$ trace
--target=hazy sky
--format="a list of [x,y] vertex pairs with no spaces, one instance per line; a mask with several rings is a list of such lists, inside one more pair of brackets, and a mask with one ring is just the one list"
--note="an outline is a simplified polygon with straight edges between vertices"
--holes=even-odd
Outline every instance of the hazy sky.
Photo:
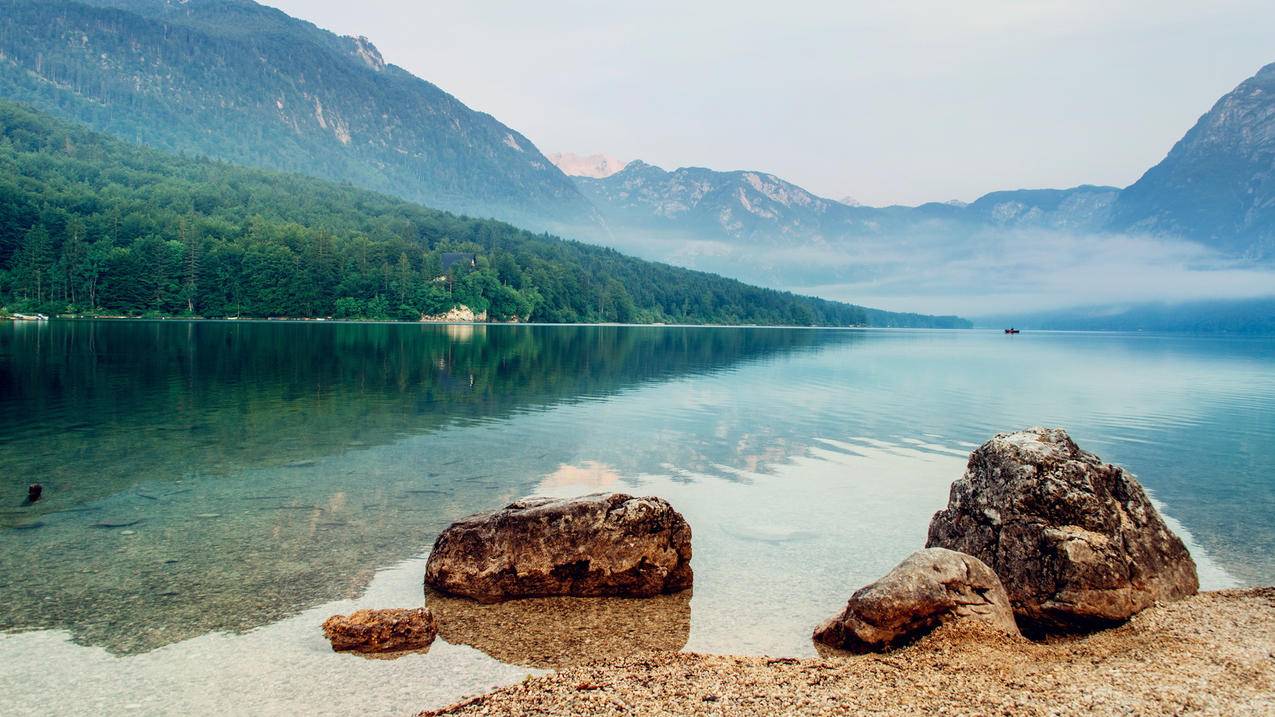
[[1270,0],[959,2],[650,1],[641,3],[364,0],[266,0],[270,4],[341,34],[365,34],[380,48],[387,61],[404,67],[524,133],[544,151],[601,152],[626,160],[638,158],[669,168],[688,165],[769,171],[833,199],[851,195],[871,205],[974,198],[988,190],[1093,183],[1127,185],[1158,160],[1218,97],[1275,58],[1275,3]]

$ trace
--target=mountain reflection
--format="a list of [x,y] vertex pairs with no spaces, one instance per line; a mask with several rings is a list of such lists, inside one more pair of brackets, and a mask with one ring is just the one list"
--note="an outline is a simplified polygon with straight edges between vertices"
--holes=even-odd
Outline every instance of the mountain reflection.
[[[215,631],[243,631],[283,619],[313,605],[361,594],[378,567],[422,553],[445,524],[459,516],[499,505],[547,483],[606,480],[606,466],[577,460],[580,432],[600,429],[565,418],[535,439],[525,435],[527,419],[556,407],[612,400],[624,392],[858,340],[857,332],[761,329],[146,322],[52,322],[45,326],[0,326],[1,466],[9,494],[21,497],[28,482],[44,483],[46,499],[27,507],[15,500],[0,511],[0,568],[8,578],[0,588],[0,630],[65,629],[78,641],[127,655]],[[652,449],[646,470],[659,463],[750,466],[751,441],[741,436],[738,457],[688,444],[673,452]]]

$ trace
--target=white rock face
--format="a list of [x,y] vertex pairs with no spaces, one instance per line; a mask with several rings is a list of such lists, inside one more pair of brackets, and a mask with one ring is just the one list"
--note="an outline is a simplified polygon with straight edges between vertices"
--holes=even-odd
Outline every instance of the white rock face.
[[488,315],[486,311],[476,313],[468,306],[461,304],[442,314],[428,315],[422,315],[420,321],[430,323],[450,323],[473,322],[483,322],[487,321]]

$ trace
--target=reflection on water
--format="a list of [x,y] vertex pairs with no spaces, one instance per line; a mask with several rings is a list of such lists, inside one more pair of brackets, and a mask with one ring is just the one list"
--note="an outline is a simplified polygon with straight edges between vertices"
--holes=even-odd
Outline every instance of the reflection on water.
[[469,600],[430,593],[427,602],[439,621],[439,635],[449,643],[469,645],[504,663],[542,668],[560,668],[644,652],[677,651],[685,646],[689,637],[691,621],[691,590],[644,599],[600,598],[533,598],[486,605]]
[[[930,515],[942,506],[971,449],[997,431],[1042,424],[1066,426],[1082,445],[1132,469],[1188,536],[1207,586],[1275,581],[1275,342],[1129,336],[740,329],[53,322],[45,326],[0,326],[0,627],[0,686],[19,712],[42,713],[51,690],[67,706],[115,714],[145,694],[144,712],[208,709],[215,694],[235,694],[244,711],[406,713],[525,675],[529,665],[559,665],[587,656],[599,635],[633,635],[635,644],[735,653],[813,655],[808,634],[852,593],[922,545]],[[575,496],[601,489],[665,496],[689,519],[694,533],[695,594],[681,603],[566,610],[540,621],[553,605],[470,606],[437,604],[443,636],[427,654],[373,662],[330,653],[317,626],[329,615],[361,607],[409,607],[423,602],[421,555],[450,521],[534,493]],[[23,508],[26,483],[44,482],[46,499]],[[619,626],[596,633],[592,619]]]

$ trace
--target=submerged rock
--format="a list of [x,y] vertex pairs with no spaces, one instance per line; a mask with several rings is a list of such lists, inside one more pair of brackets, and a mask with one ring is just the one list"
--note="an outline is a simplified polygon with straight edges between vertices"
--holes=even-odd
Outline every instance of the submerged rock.
[[563,668],[597,661],[660,652],[678,651],[686,645],[690,634],[690,591],[641,599],[554,597],[519,599],[483,605],[469,599],[430,593],[426,604],[439,619],[439,636],[449,643],[469,645],[502,662],[539,668]]
[[432,612],[427,608],[401,609],[360,610],[348,615],[336,615],[327,619],[322,626],[325,635],[330,641],[334,651],[353,651],[363,653],[378,653],[417,650],[430,646],[437,633],[437,622]]
[[814,632],[814,639],[830,646],[858,653],[877,651],[906,644],[928,633],[940,625],[962,619],[970,619],[984,622],[1007,634],[1019,635],[1005,589],[996,574],[985,563],[967,554],[939,548],[916,551],[881,579],[855,592],[841,614],[827,621]]
[[944,547],[973,555],[994,569],[1004,584],[1021,627],[1039,631],[1081,631],[1118,624],[1157,601],[1180,599],[1199,590],[1195,565],[1182,541],[1170,531],[1133,476],[1080,449],[1062,429],[1034,428],[1026,431],[998,435],[971,454],[964,477],[952,484],[948,507],[934,515],[929,528],[928,547]]
[[684,590],[692,586],[691,553],[691,530],[685,519],[663,499],[611,493],[568,499],[529,496],[500,510],[476,515],[454,523],[439,536],[428,559],[424,583],[436,591],[487,602],[526,597],[568,596],[585,597],[647,597]]

